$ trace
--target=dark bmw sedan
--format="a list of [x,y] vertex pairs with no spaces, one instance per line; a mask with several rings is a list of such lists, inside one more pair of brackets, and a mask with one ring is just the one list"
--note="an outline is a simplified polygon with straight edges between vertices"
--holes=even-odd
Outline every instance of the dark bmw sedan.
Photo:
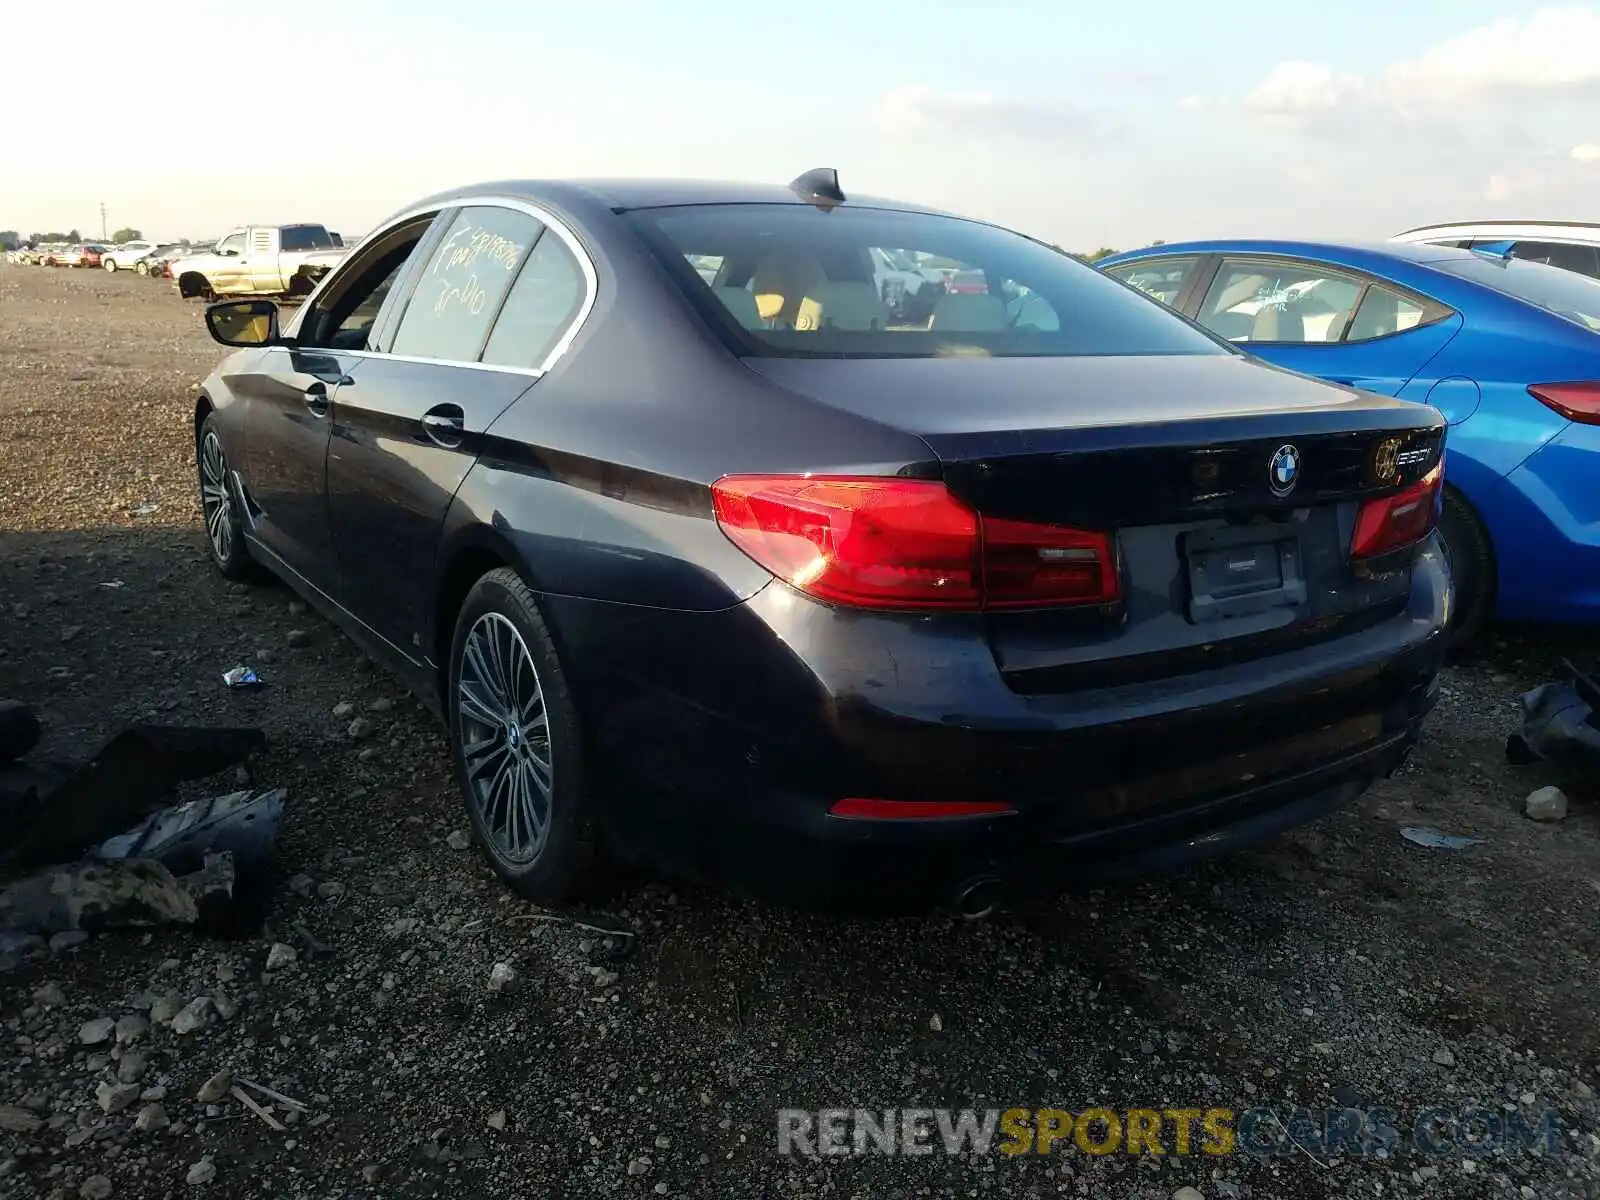
[[[1232,848],[1346,804],[1405,759],[1433,702],[1451,588],[1435,539],[1446,424],[1435,410],[1315,381],[1258,363],[1129,287],[1040,242],[986,223],[841,192],[835,174],[818,170],[785,187],[673,182],[499,182],[428,198],[378,225],[288,319],[263,300],[212,305],[211,332],[235,350],[205,382],[194,419],[210,553],[230,579],[262,568],[282,578],[404,678],[448,722],[460,787],[478,844],[505,881],[543,903],[573,895],[602,856],[798,901],[988,911],[1006,892],[1168,866]],[[984,286],[943,291],[914,321],[889,309],[883,262],[957,264]]]

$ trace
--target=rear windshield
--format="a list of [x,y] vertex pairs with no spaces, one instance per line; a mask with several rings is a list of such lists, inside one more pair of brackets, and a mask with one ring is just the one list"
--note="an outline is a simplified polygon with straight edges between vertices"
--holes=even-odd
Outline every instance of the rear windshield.
[[1545,264],[1515,259],[1504,259],[1477,253],[1469,253],[1428,263],[1435,269],[1481,284],[1569,319],[1591,330],[1600,331],[1600,281],[1571,271]]
[[741,352],[755,356],[862,357],[1165,355],[1214,355],[1234,352],[1157,303],[1075,259],[1015,233],[958,218],[883,209],[840,207],[828,212],[807,204],[682,205],[627,214],[693,301],[732,335]]
[[302,251],[327,248],[332,248],[334,243],[330,234],[325,228],[318,226],[286,226],[281,228],[281,249],[287,251]]

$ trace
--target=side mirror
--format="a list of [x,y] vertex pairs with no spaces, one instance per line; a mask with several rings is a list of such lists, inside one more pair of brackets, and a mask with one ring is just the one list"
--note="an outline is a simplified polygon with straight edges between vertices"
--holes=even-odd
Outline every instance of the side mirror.
[[208,331],[218,343],[231,347],[263,347],[279,343],[279,315],[277,305],[269,300],[253,299],[222,302],[209,305],[204,312]]

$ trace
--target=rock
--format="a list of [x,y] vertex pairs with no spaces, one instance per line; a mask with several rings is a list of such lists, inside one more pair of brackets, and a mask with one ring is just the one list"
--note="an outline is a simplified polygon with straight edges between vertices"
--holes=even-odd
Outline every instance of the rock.
[[302,648],[308,646],[311,641],[310,635],[306,630],[295,629],[289,631],[285,638],[286,644],[292,648]]
[[660,1181],[655,1184],[653,1189],[656,1194],[666,1196],[669,1192],[669,1185],[664,1181]]
[[115,1028],[116,1041],[120,1044],[127,1045],[146,1037],[150,1027],[150,1021],[144,1016],[136,1013],[125,1015],[117,1020]]
[[283,943],[274,943],[270,948],[264,968],[269,972],[280,970],[292,965],[298,960],[298,951],[293,947]]
[[928,1023],[929,1031],[936,1032],[942,1032],[943,1027],[941,1016],[936,1013],[931,1016]]
[[111,1180],[106,1175],[96,1174],[85,1179],[79,1189],[79,1196],[84,1200],[104,1200],[111,1196],[113,1188]]
[[1434,1051],[1432,1055],[1432,1061],[1436,1064],[1447,1067],[1451,1067],[1455,1065],[1455,1058],[1452,1051],[1446,1048],[1441,1048]]
[[627,1169],[627,1175],[636,1177],[644,1175],[650,1170],[651,1161],[648,1157],[643,1156],[630,1160]]
[[369,702],[367,706],[368,711],[378,713],[385,713],[391,711],[393,707],[393,703],[390,699],[383,697],[379,697]]
[[33,1001],[41,1006],[49,1008],[59,1006],[65,1002],[65,994],[59,985],[53,982],[48,982],[35,990],[32,995]]
[[111,1114],[122,1112],[138,1099],[140,1091],[138,1085],[130,1084],[114,1083],[103,1081],[98,1086],[96,1090],[97,1101],[104,1112]]
[[212,1013],[212,1000],[208,997],[202,996],[194,999],[175,1016],[172,1022],[172,1030],[179,1035],[186,1035],[206,1026]]
[[215,1103],[228,1094],[233,1085],[233,1072],[229,1069],[224,1069],[217,1072],[202,1085],[197,1094],[197,1101],[206,1104]]
[[79,930],[68,930],[56,933],[49,938],[49,948],[55,952],[62,952],[73,948],[89,940],[89,933]]
[[333,707],[332,714],[335,719],[344,719],[349,717],[355,712],[355,706],[351,702],[345,701],[341,701]]
[[1171,1200],[1205,1200],[1203,1193],[1196,1188],[1191,1186],[1183,1186],[1173,1192]]
[[199,1186],[210,1182],[216,1178],[217,1171],[213,1162],[207,1158],[196,1162],[189,1167],[186,1177],[186,1182],[192,1186]]
[[654,1144],[657,1149],[669,1149],[672,1141],[668,1135],[658,1135],[655,1139]]
[[287,886],[290,892],[298,897],[309,898],[314,894],[316,886],[315,881],[311,876],[304,874],[296,874],[287,881]]
[[183,1007],[183,1002],[180,997],[172,993],[168,993],[155,999],[150,1007],[149,1014],[150,1020],[155,1024],[170,1024]]
[[238,1003],[225,993],[217,992],[212,998],[214,1008],[219,1018],[226,1022],[233,1020],[239,1010]]
[[292,599],[288,602],[287,611],[290,616],[298,616],[306,613],[307,607],[303,601],[296,599]]
[[487,1125],[491,1128],[497,1131],[503,1131],[507,1123],[506,1113],[502,1110],[497,1110],[487,1116]]
[[118,1064],[117,1077],[122,1083],[137,1083],[143,1078],[148,1066],[145,1056],[136,1050],[131,1050],[124,1053]]
[[496,962],[492,968],[487,986],[491,992],[500,992],[513,986],[517,980],[517,974],[515,970],[509,963],[501,962]]
[[76,639],[82,632],[84,626],[78,625],[71,625],[63,628],[60,635],[60,641],[64,644],[69,643]]
[[134,1124],[136,1129],[141,1132],[153,1132],[170,1126],[170,1120],[163,1106],[159,1103],[151,1103],[143,1107],[136,1116]]
[[79,1041],[85,1045],[99,1045],[111,1039],[115,1031],[116,1023],[111,1017],[102,1017],[84,1023],[81,1027],[79,1033]]
[[1532,820],[1550,822],[1562,820],[1567,816],[1569,805],[1568,796],[1558,787],[1552,785],[1539,788],[1528,795],[1525,801],[1524,814]]
[[344,895],[346,889],[344,884],[336,881],[328,881],[318,885],[316,890],[319,897],[325,900],[332,900]]
[[448,845],[451,849],[459,851],[467,850],[471,844],[470,834],[465,830],[458,829],[451,832],[446,839]]
[[347,731],[350,738],[357,740],[367,737],[372,733],[375,727],[372,721],[364,717],[357,717],[350,724]]
[[37,1116],[26,1109],[15,1105],[0,1105],[0,1130],[24,1134],[34,1133],[43,1126],[43,1121]]
[[362,1178],[368,1185],[376,1183],[381,1176],[383,1168],[381,1164],[371,1163],[362,1168]]
[[141,1100],[147,1102],[156,1102],[164,1100],[167,1094],[166,1086],[156,1085],[144,1089],[139,1096]]

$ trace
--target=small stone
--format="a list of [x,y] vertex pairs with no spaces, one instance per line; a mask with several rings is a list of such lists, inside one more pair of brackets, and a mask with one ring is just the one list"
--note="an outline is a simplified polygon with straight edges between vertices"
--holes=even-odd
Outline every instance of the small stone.
[[103,1081],[97,1087],[96,1096],[101,1109],[108,1114],[118,1113],[128,1108],[139,1096],[140,1090],[138,1085],[107,1082]]
[[631,1159],[627,1167],[627,1175],[635,1177],[645,1175],[650,1169],[651,1163],[649,1159],[645,1157]]
[[305,615],[307,608],[303,601],[296,599],[292,599],[288,602],[287,611],[290,616],[294,616]]
[[669,1185],[664,1181],[660,1181],[654,1185],[654,1192],[659,1195],[667,1195],[669,1192]]
[[208,1159],[203,1159],[189,1166],[185,1181],[192,1186],[204,1185],[215,1179],[217,1172],[214,1163]]
[[943,1027],[942,1020],[939,1014],[933,1014],[930,1018],[928,1024],[929,1029],[934,1032],[942,1032]]
[[286,644],[292,648],[302,648],[308,646],[311,641],[310,635],[306,630],[295,629],[289,631],[285,638]]
[[496,962],[492,967],[488,983],[488,987],[491,992],[501,992],[513,986],[518,978],[515,969],[507,962]]
[[372,733],[375,727],[372,721],[364,717],[357,717],[350,724],[347,731],[350,738],[357,740],[367,737]]
[[63,644],[69,643],[77,638],[83,630],[83,626],[79,625],[71,625],[63,628],[60,635],[60,640]]
[[446,839],[448,845],[452,850],[463,851],[470,847],[471,841],[469,833],[465,830],[458,829],[451,832]]
[[666,1149],[670,1148],[671,1140],[669,1136],[663,1134],[656,1137],[653,1143],[657,1149]]
[[32,997],[35,1003],[47,1008],[59,1006],[65,1002],[65,995],[60,986],[54,982],[49,982],[34,990]]
[[205,995],[194,999],[181,1010],[174,1018],[172,1024],[173,1031],[180,1035],[186,1035],[207,1026],[212,1012],[212,1000]]
[[344,895],[346,889],[344,884],[336,881],[328,881],[318,885],[316,890],[319,897],[325,900],[332,900]]
[[140,1014],[126,1014],[117,1020],[115,1028],[116,1041],[120,1044],[127,1045],[144,1038],[151,1027],[148,1018]]
[[385,697],[379,697],[369,702],[367,706],[368,711],[378,713],[385,713],[391,711],[393,707],[393,702],[389,699]]
[[271,946],[266,960],[265,969],[269,972],[280,970],[292,965],[298,960],[298,953],[296,949],[284,943],[275,943]]
[[147,1069],[147,1061],[144,1055],[135,1049],[124,1053],[118,1064],[117,1071],[117,1078],[124,1083],[136,1083],[141,1080]]
[[44,1122],[37,1116],[26,1109],[15,1105],[0,1105],[0,1130],[24,1134],[30,1134],[40,1129]]
[[1455,1058],[1452,1051],[1446,1048],[1441,1048],[1434,1051],[1432,1055],[1432,1061],[1436,1064],[1447,1067],[1452,1067],[1455,1063]]
[[159,1103],[149,1103],[139,1111],[135,1119],[135,1128],[141,1132],[153,1132],[170,1126],[170,1120],[163,1106]]
[[217,1072],[202,1085],[196,1096],[198,1102],[205,1104],[215,1103],[228,1094],[233,1085],[233,1072],[229,1069],[224,1069]]
[[141,1100],[147,1102],[154,1102],[164,1100],[167,1094],[167,1090],[165,1086],[161,1085],[154,1085],[143,1090],[140,1095]]
[[335,719],[344,719],[349,717],[355,712],[355,707],[351,702],[345,701],[341,701],[333,707],[332,714]]
[[489,1127],[498,1131],[503,1131],[507,1123],[506,1113],[501,1109],[491,1113],[487,1118],[487,1123]]
[[1177,1189],[1172,1195],[1172,1200],[1205,1200],[1203,1193],[1196,1188],[1189,1186],[1184,1186]]
[[112,1182],[106,1175],[96,1174],[85,1179],[79,1189],[79,1196],[84,1200],[105,1200],[112,1195]]
[[110,1040],[115,1032],[116,1021],[109,1017],[102,1017],[87,1022],[82,1025],[79,1032],[80,1042],[85,1045],[98,1045]]
[[224,1021],[231,1021],[237,1014],[239,1010],[238,1003],[226,994],[219,991],[213,995],[212,1000],[213,1006],[219,1018]]
[[76,947],[89,940],[89,933],[79,930],[60,931],[49,938],[49,948],[54,952],[62,952]]
[[314,894],[316,886],[315,881],[309,874],[296,874],[287,881],[287,887],[292,894],[304,898],[308,898]]
[[381,1164],[373,1163],[363,1167],[361,1172],[363,1180],[369,1185],[376,1183],[381,1176],[383,1168]]
[[150,1007],[149,1016],[153,1024],[170,1024],[183,1008],[183,1000],[174,993],[168,993],[155,999]]
[[1548,822],[1559,821],[1567,817],[1569,806],[1568,796],[1558,787],[1552,785],[1538,788],[1526,797],[1524,809],[1525,815],[1532,820]]
[[275,653],[269,648],[262,647],[257,650],[254,657],[259,662],[263,664],[270,664],[274,662],[276,657]]

